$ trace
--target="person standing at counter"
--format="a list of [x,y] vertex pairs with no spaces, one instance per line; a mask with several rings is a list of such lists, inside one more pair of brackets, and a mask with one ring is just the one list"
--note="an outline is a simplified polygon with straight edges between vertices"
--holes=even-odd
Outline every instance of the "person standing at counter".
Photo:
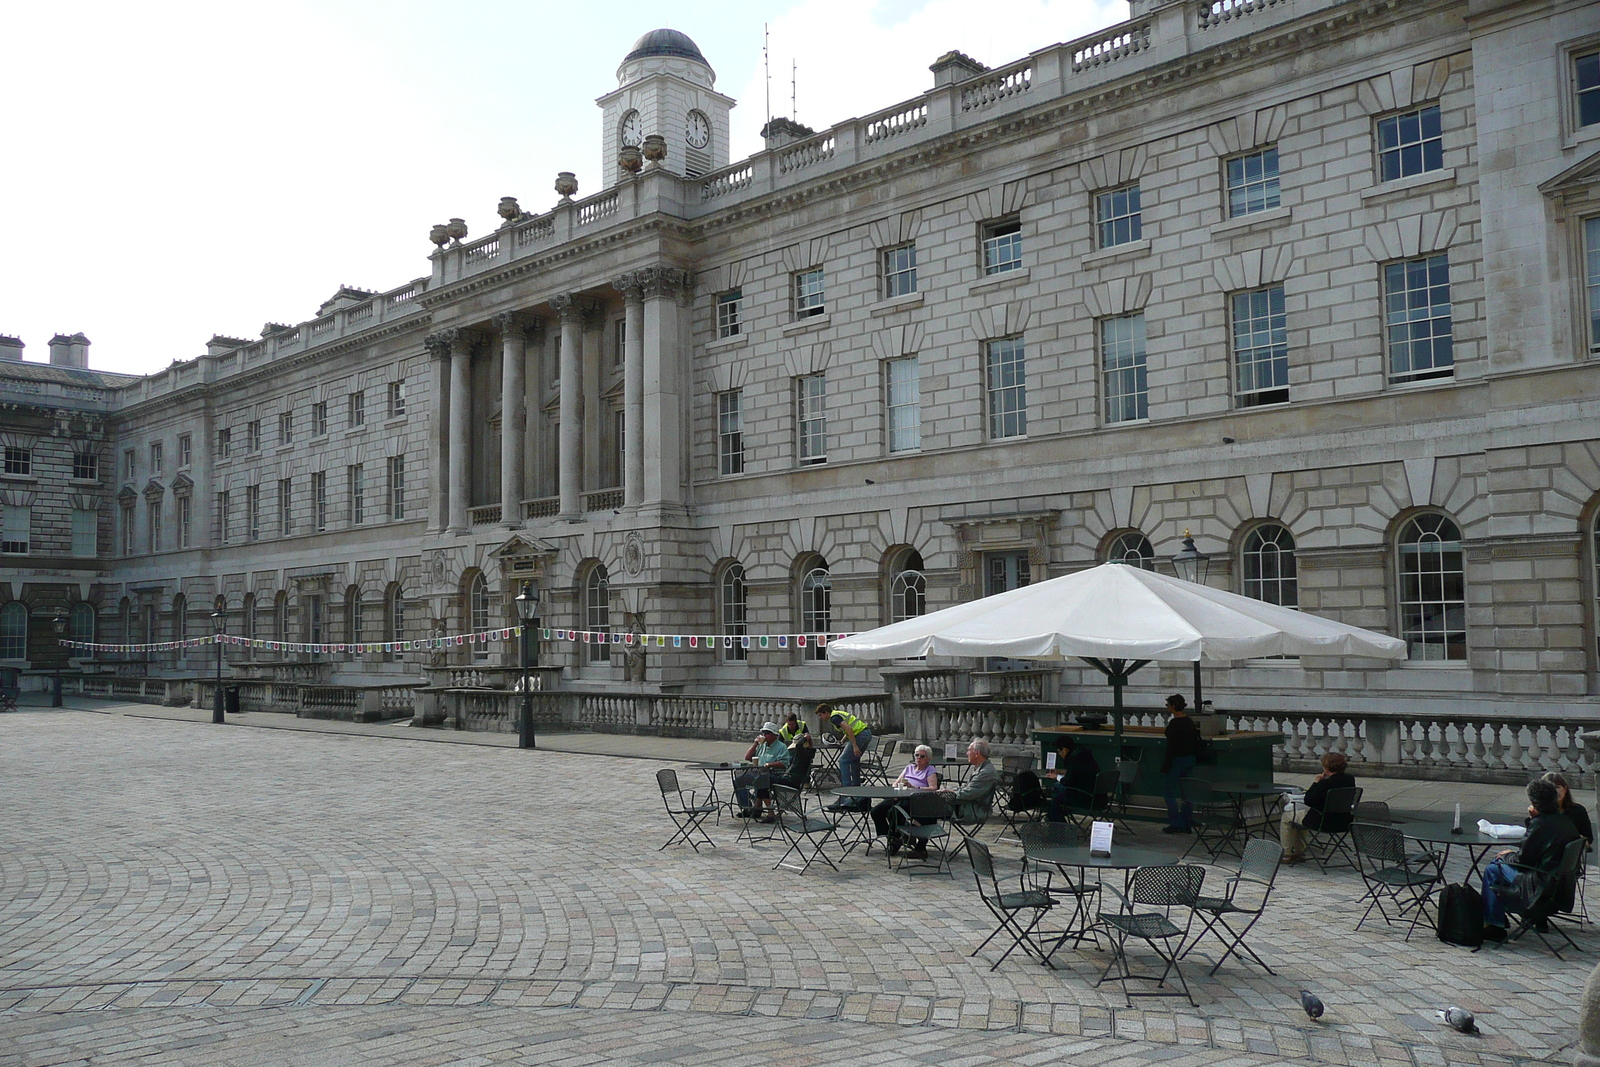
[[1162,832],[1172,834],[1192,833],[1192,806],[1186,802],[1180,803],[1180,781],[1194,770],[1204,742],[1198,726],[1186,711],[1186,700],[1180,693],[1167,697],[1166,706],[1172,716],[1165,729],[1166,740],[1161,769],[1165,777],[1164,797],[1168,814],[1168,824]]

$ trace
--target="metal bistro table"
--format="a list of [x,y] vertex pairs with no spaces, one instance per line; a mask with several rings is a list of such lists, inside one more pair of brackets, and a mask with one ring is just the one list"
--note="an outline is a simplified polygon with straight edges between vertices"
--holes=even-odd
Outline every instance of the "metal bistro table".
[[[1053,846],[1025,849],[1024,863],[1049,864],[1063,869],[1069,867],[1077,868],[1080,883],[1085,880],[1087,870],[1094,869],[1098,874],[1105,871],[1122,871],[1124,875],[1123,893],[1127,895],[1133,872],[1141,867],[1171,865],[1182,862],[1167,852],[1143,846],[1113,845],[1108,856],[1092,856],[1088,844],[1072,846]],[[1091,936],[1091,925],[1088,906],[1084,897],[1079,894],[1074,916],[1045,955],[1044,963],[1053,968],[1050,957],[1070,938],[1080,943],[1087,936]]]
[[[698,762],[687,764],[688,769],[700,770],[704,773],[709,785],[711,802],[719,806],[718,819],[720,823],[720,807],[734,808],[737,802],[732,796],[732,782],[739,772],[754,769],[756,765],[748,760],[736,762]],[[727,772],[729,776],[729,798],[725,800],[720,796],[715,775],[720,772]]]
[[[1288,787],[1274,785],[1269,776],[1264,779],[1221,778],[1208,780],[1213,793],[1227,797],[1234,809],[1234,824],[1223,837],[1213,858],[1225,848],[1236,856],[1242,854],[1242,848],[1235,848],[1240,832],[1248,839],[1252,830],[1259,829],[1263,836],[1279,837],[1279,821]],[[1257,800],[1262,801],[1260,812],[1251,813],[1247,810],[1250,803]]]
[[[868,856],[876,837],[870,817],[870,808],[845,810],[839,813],[856,817],[855,829],[848,838],[844,838],[841,857],[846,856],[857,846],[864,846]],[[880,801],[910,797],[920,791],[911,789],[897,789],[891,786],[855,786],[851,787],[835,787],[830,791],[833,795],[844,798]]]
[[1447,818],[1433,819],[1408,817],[1396,827],[1408,838],[1428,847],[1438,854],[1441,874],[1445,874],[1452,847],[1458,846],[1466,851],[1469,863],[1461,884],[1471,884],[1475,878],[1481,880],[1480,864],[1491,851],[1499,849],[1520,849],[1521,839],[1494,838],[1480,833],[1476,827],[1477,817],[1462,816],[1461,833],[1452,833],[1453,819]]

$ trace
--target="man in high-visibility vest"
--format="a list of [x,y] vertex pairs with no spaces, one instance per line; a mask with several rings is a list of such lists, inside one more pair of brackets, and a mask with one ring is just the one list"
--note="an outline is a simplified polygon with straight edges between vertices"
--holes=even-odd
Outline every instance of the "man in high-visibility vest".
[[[831,704],[824,702],[817,705],[816,714],[824,728],[831,726],[841,737],[843,745],[838,764],[841,786],[859,786],[861,782],[860,761],[871,742],[872,734],[868,724],[847,711],[837,709]],[[827,806],[835,811],[867,806],[866,802],[846,799]]]

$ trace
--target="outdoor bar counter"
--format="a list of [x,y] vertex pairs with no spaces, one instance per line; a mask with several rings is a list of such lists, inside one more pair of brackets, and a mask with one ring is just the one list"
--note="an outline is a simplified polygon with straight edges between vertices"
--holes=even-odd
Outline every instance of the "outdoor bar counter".
[[[1164,778],[1161,769],[1165,741],[1164,728],[1153,726],[1125,726],[1119,743],[1116,739],[1112,724],[1091,730],[1074,724],[1037,729],[1033,736],[1041,745],[1040,768],[1050,753],[1054,752],[1062,735],[1070,735],[1093,752],[1102,771],[1113,769],[1119,756],[1139,758],[1139,770],[1130,792],[1138,795],[1159,797],[1163,794]],[[1201,756],[1193,776],[1212,781],[1257,781],[1270,784],[1273,779],[1273,746],[1285,742],[1282,733],[1255,731],[1236,731],[1209,737],[1209,751]]]

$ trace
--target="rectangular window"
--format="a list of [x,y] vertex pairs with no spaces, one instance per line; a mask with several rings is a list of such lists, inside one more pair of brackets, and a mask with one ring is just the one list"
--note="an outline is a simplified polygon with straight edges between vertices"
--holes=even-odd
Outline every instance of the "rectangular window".
[[989,438],[996,439],[1026,436],[1026,393],[1025,350],[1021,337],[986,342],[986,396],[989,420]]
[[278,528],[279,536],[289,536],[292,532],[292,488],[291,479],[279,479],[278,484]]
[[1278,150],[1274,145],[1254,153],[1226,160],[1226,173],[1229,210],[1229,217],[1237,217],[1280,207]]
[[388,417],[392,418],[403,417],[406,413],[406,400],[404,379],[389,383],[387,387],[388,411]]
[[825,314],[824,270],[819,268],[795,273],[793,279],[794,319],[800,320]]
[[1381,181],[1389,181],[1443,168],[1440,107],[1435,104],[1378,120],[1379,162]]
[[883,296],[887,299],[911,294],[917,292],[916,259],[916,248],[914,244],[908,244],[883,251]]
[[278,417],[279,439],[280,445],[291,445],[293,440],[293,417],[292,412],[281,412]]
[[1145,325],[1143,312],[1101,321],[1100,327],[1100,349],[1105,399],[1105,419],[1108,424],[1148,418],[1146,368]]
[[27,555],[30,549],[31,508],[25,505],[8,505],[3,506],[3,530],[0,530],[0,554],[15,555]]
[[731,390],[718,394],[718,436],[721,475],[740,475],[744,469],[744,450],[742,440],[742,394],[740,390]]
[[348,394],[348,401],[347,428],[353,429],[364,425],[364,391],[356,391]]
[[614,341],[613,360],[613,366],[623,366],[626,359],[626,318],[619,318],[613,321],[613,337]]
[[232,537],[230,508],[231,498],[229,491],[221,491],[216,494],[216,506],[219,541],[223,544],[231,543]]
[[737,336],[741,333],[741,315],[742,289],[734,289],[716,295],[717,326],[719,339]]
[[218,431],[217,448],[218,457],[225,460],[231,456],[231,429],[222,429]]
[[260,539],[260,495],[259,486],[248,486],[246,490],[246,540],[253,542]]
[[920,446],[920,389],[918,357],[913,356],[888,361],[885,365],[885,390],[888,428],[888,449],[891,453],[918,450]]
[[982,241],[984,275],[992,275],[1022,268],[1022,237],[1020,219],[1013,218],[984,225]]
[[387,465],[388,484],[387,489],[388,511],[390,520],[403,520],[405,516],[405,472],[403,455],[388,458]]
[[313,436],[324,436],[328,431],[327,404],[324,400],[312,404],[312,425],[311,429]]
[[625,410],[613,410],[611,418],[614,446],[612,454],[612,461],[614,465],[612,485],[619,486],[624,485],[626,466],[626,451],[627,447]]
[[1231,301],[1233,358],[1234,356],[1236,401],[1242,407],[1286,402],[1288,398],[1286,321],[1283,285],[1276,285],[1253,291],[1235,294]]
[[80,558],[94,558],[98,553],[98,512],[90,509],[74,508],[72,514],[72,556]]
[[813,374],[796,379],[796,421],[798,437],[798,456],[800,465],[811,465],[825,463],[827,458],[826,405],[826,374]]
[[1600,50],[1574,56],[1574,68],[1576,99],[1576,118],[1579,129],[1600,122]]
[[184,469],[192,466],[192,435],[185,433],[177,436],[178,460],[178,469]]
[[1384,267],[1385,318],[1390,382],[1399,383],[1445,377],[1453,375],[1453,353],[1448,255],[1437,255],[1389,264]]
[[20,476],[31,476],[32,472],[31,468],[32,452],[31,448],[21,447],[6,447],[4,450],[3,471],[5,475]]
[[164,445],[159,442],[152,442],[149,447],[150,465],[152,477],[159,477],[163,474],[164,464]]
[[261,420],[251,420],[247,425],[247,452],[259,452],[262,447],[262,433]]
[[1142,224],[1140,186],[1136,183],[1122,188],[1098,194],[1096,198],[1096,214],[1100,248],[1107,248],[1142,240]]
[[1591,354],[1600,354],[1600,217],[1585,219],[1585,246],[1587,303],[1590,327],[1589,338],[1589,350]]
[[135,513],[132,503],[120,506],[122,555],[131,557],[135,551]]
[[123,458],[123,475],[125,480],[130,481],[135,477],[136,469],[136,458],[134,449],[124,449]]
[[315,472],[311,475],[312,483],[313,511],[314,529],[319,532],[327,530],[327,505],[326,472]]
[[162,515],[161,502],[157,500],[149,500],[147,504],[147,525],[148,551],[152,553],[160,551],[162,536]]
[[72,477],[75,480],[98,481],[98,457],[96,453],[90,452],[74,452]]
[[350,512],[349,520],[352,525],[359,525],[365,522],[364,475],[363,464],[349,465],[347,470]]
[[178,517],[178,528],[179,548],[186,549],[191,548],[192,512],[192,498],[188,495],[183,495],[176,498]]

